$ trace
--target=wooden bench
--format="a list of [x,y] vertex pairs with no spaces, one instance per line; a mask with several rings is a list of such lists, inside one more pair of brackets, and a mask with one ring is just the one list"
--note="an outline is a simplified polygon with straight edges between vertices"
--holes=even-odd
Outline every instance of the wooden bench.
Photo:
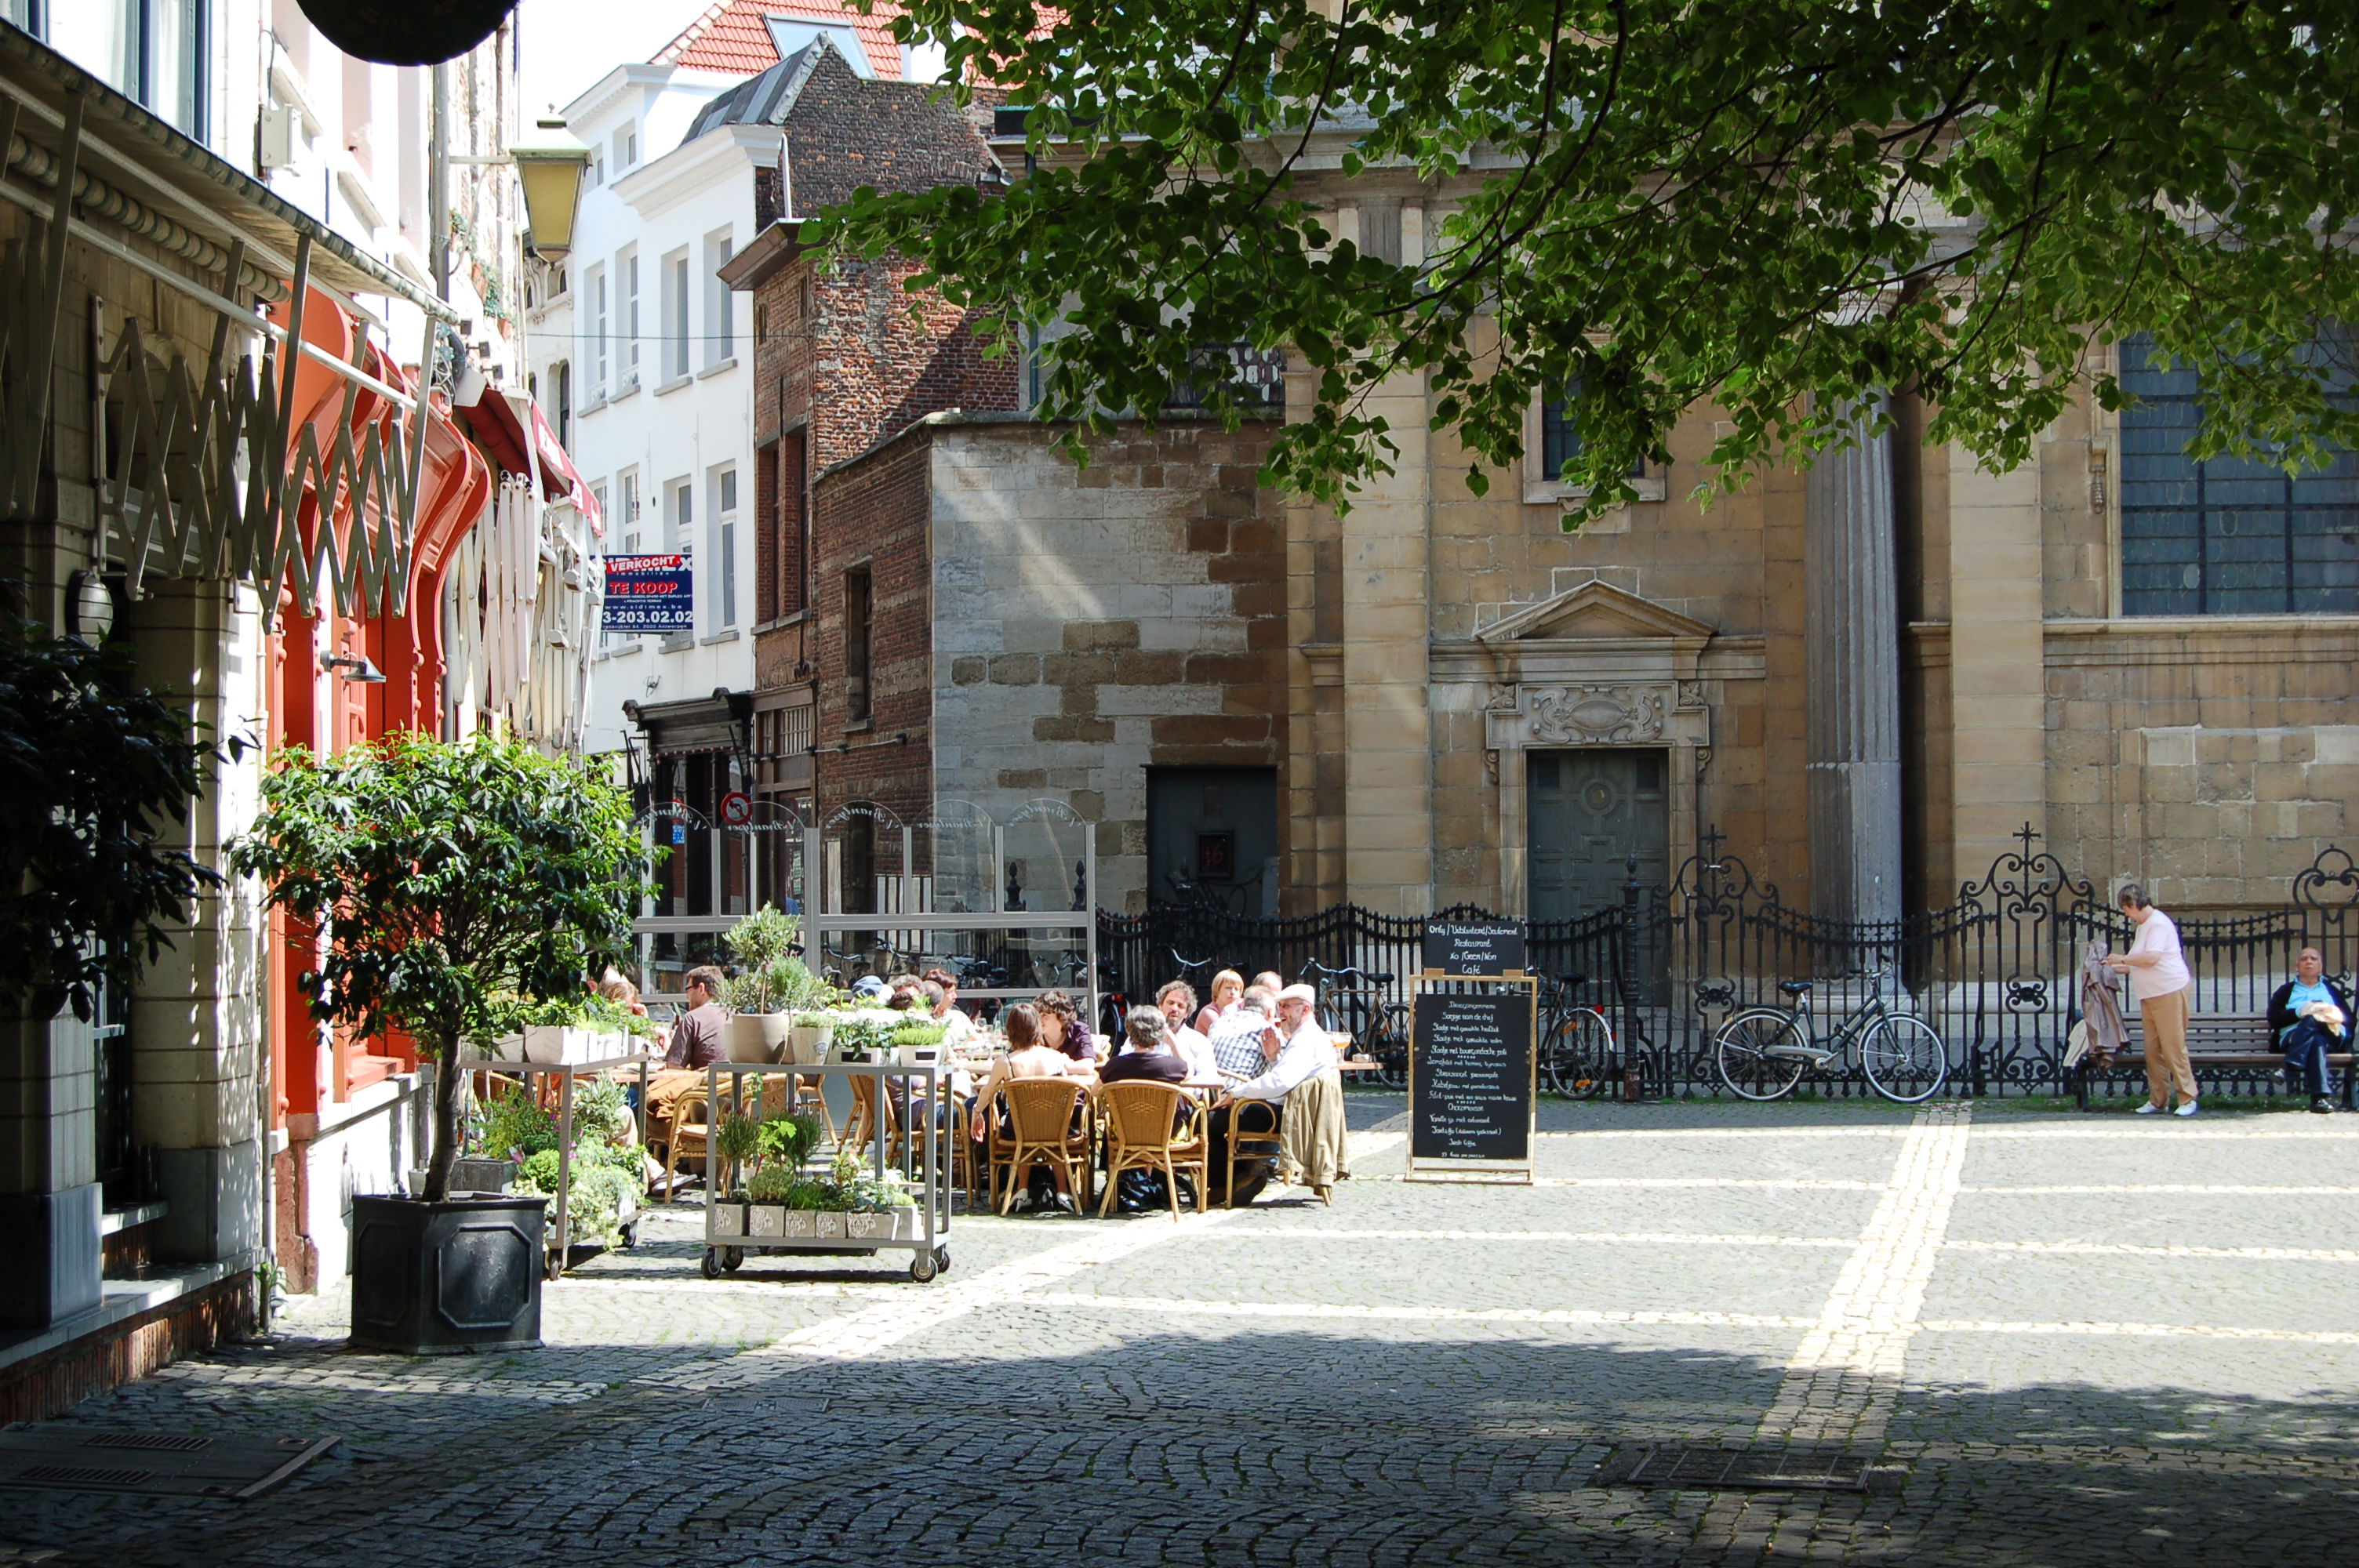
[[[2285,1064],[2264,1013],[2198,1013],[2188,1021],[2187,1045],[2190,1068],[2201,1086],[2209,1070],[2272,1069],[2283,1076]],[[2114,1056],[2109,1073],[2143,1073],[2146,1065],[2141,1019],[2134,1011],[2126,1016],[2127,1047]],[[2353,1108],[2355,1074],[2352,1070],[2359,1056],[2349,1051],[2329,1053],[2328,1063],[2341,1074],[2340,1094],[2344,1109]],[[2086,1056],[2074,1069],[2075,1096],[2080,1108],[2087,1109],[2092,1066]]]

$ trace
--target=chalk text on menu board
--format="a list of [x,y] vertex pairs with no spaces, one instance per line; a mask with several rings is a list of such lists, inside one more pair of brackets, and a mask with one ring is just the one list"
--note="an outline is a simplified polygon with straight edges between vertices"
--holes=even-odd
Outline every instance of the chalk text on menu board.
[[1415,998],[1411,1152],[1418,1160],[1517,1161],[1530,1159],[1533,1078],[1531,1005],[1527,996],[1475,996],[1422,993]]
[[1451,922],[1429,920],[1423,938],[1422,966],[1426,970],[1462,976],[1491,976],[1526,968],[1525,934],[1521,923],[1503,921],[1477,922]]

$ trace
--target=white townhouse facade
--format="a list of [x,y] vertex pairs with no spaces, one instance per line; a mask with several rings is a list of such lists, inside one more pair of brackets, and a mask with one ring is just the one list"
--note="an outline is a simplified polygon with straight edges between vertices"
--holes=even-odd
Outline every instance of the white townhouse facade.
[[700,112],[742,76],[670,65],[620,66],[563,111],[570,130],[594,151],[562,287],[530,319],[537,384],[560,416],[562,438],[604,508],[607,554],[683,554],[691,561],[694,631],[665,636],[599,635],[592,666],[586,750],[604,753],[637,744],[638,724],[626,710],[752,689],[755,562],[750,313],[715,273],[754,233],[756,171],[777,168],[780,137],[777,128],[733,123],[688,138]]

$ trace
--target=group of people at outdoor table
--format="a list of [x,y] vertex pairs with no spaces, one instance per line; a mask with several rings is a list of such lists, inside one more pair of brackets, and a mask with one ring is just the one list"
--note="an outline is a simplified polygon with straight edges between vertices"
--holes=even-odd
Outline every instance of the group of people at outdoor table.
[[[906,1124],[928,1113],[947,1126],[952,1100],[962,1108],[966,1135],[981,1145],[1006,1123],[999,1091],[1012,1080],[1067,1077],[1086,1093],[1131,1080],[1173,1085],[1209,1112],[1205,1188],[1187,1195],[1249,1203],[1275,1174],[1330,1202],[1334,1183],[1348,1176],[1338,1041],[1319,1023],[1315,989],[1265,971],[1249,985],[1234,970],[1215,975],[1207,1002],[1183,979],[1161,987],[1154,1005],[1130,1008],[1119,1037],[1100,1038],[1064,991],[1052,989],[999,1012],[996,1041],[958,1002],[958,979],[939,968],[919,975],[862,979],[852,990],[858,1006],[910,1013],[944,1026],[945,1061],[965,1064],[988,1045],[990,1065],[977,1072],[961,1065],[948,1075],[948,1098],[929,1113],[908,1081],[895,1079],[886,1085],[894,1113]],[[706,1067],[729,1061],[723,973],[715,966],[698,966],[682,979],[685,1006],[668,1027],[661,1069],[648,1087],[649,1140],[664,1143],[680,1101],[701,1087]],[[1084,1195],[1066,1191],[1061,1171],[1044,1164],[1027,1173],[1026,1201],[1034,1209],[1079,1207]],[[1119,1198],[1125,1210],[1162,1206],[1172,1199],[1159,1181],[1134,1173],[1123,1182]],[[1279,1152],[1239,1164],[1234,1186],[1227,1180],[1229,1142],[1237,1135]],[[598,989],[624,1005],[637,1006],[636,991],[613,975]],[[1239,1128],[1240,1107],[1255,1106],[1248,1125]]]

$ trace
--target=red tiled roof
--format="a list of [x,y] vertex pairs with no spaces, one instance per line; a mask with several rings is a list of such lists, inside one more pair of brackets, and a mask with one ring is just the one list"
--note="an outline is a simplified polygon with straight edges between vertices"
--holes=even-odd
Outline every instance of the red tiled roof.
[[877,77],[891,81],[901,77],[900,49],[891,34],[891,23],[902,11],[888,0],[880,0],[867,15],[821,0],[720,0],[656,55],[655,63],[752,75],[780,63],[780,57],[764,18],[772,16],[853,28]]

